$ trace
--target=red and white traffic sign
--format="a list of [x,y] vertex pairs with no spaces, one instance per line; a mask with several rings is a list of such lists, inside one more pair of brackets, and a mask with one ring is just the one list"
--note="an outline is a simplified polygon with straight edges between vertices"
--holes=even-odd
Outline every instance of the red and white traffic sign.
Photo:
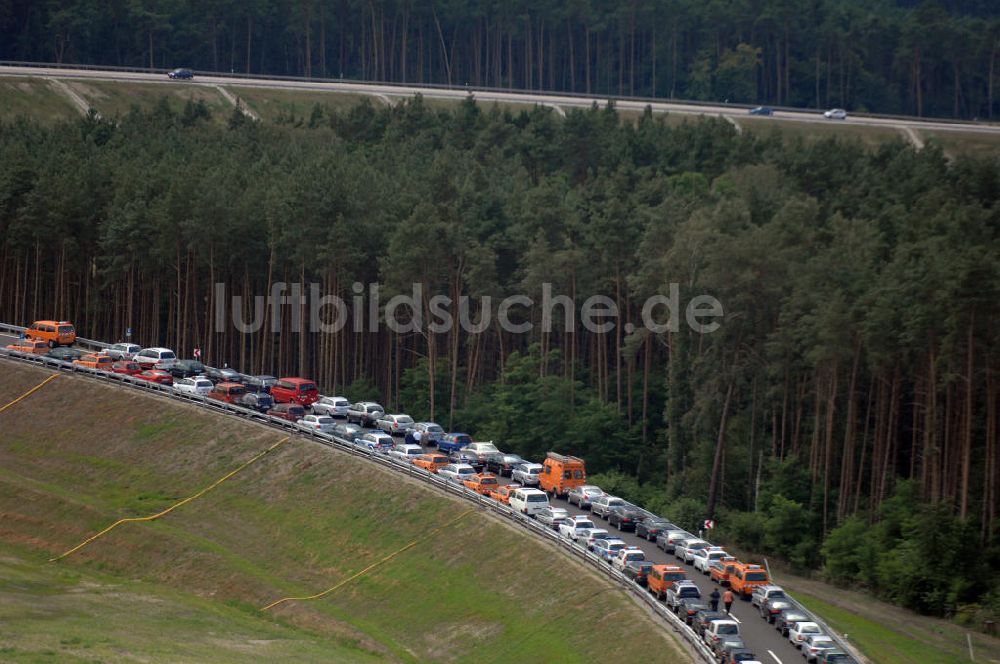
[[193,353],[194,358],[196,359],[200,359],[201,355],[201,349],[199,348],[194,348]]
[[706,530],[715,528],[714,527],[714,520],[708,519],[704,521],[703,526]]

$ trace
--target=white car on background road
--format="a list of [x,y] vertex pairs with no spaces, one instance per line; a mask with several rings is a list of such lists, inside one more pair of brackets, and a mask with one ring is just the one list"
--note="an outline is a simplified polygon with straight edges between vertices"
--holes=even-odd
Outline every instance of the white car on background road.
[[830,119],[843,120],[847,119],[847,111],[843,109],[836,108],[827,111],[823,114],[825,118]]

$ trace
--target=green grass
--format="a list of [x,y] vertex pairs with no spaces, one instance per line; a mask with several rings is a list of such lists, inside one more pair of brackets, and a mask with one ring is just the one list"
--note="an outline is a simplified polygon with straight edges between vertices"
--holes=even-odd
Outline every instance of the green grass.
[[849,124],[835,121],[821,122],[809,122],[790,120],[782,120],[778,117],[766,118],[748,116],[735,119],[746,132],[764,135],[777,130],[785,140],[793,140],[799,138],[807,142],[835,138],[850,140],[858,140],[868,147],[872,148],[889,141],[907,141],[902,133],[893,128]]
[[50,124],[80,117],[80,113],[66,97],[51,86],[49,82],[43,79],[22,77],[0,77],[0,121],[10,121],[19,117],[28,117],[44,124]]
[[272,122],[293,117],[308,120],[315,105],[325,108],[340,111],[346,110],[358,104],[364,99],[369,99],[374,106],[378,107],[384,104],[380,99],[356,93],[332,92],[300,90],[281,90],[233,86],[226,86],[226,89],[246,103],[262,120]]
[[233,108],[214,87],[182,83],[165,79],[163,83],[140,83],[87,80],[66,80],[65,83],[75,91],[95,109],[105,117],[125,116],[135,105],[147,111],[154,107],[162,98],[166,98],[170,108],[179,114],[189,100],[205,102],[212,114],[214,122],[221,124],[227,122],[232,113]]
[[[670,637],[629,598],[585,567],[478,511],[321,600],[292,602],[263,613],[259,608],[281,597],[313,594],[336,584],[471,507],[362,461],[298,439],[290,442],[199,499],[154,522],[127,523],[57,564],[45,562],[121,517],[151,514],[197,491],[280,438],[280,433],[168,402],[64,376],[0,415],[0,644],[0,661],[73,661],[128,658],[162,661],[234,661],[240,657],[294,661],[390,659],[403,662],[512,660],[582,662],[597,658],[673,662],[687,659]],[[4,364],[0,403],[5,403],[46,375],[38,369]],[[618,640],[602,639],[593,628],[614,623]],[[63,414],[57,421],[43,415],[54,409]]]
[[1000,134],[954,131],[920,131],[927,144],[937,143],[945,153],[952,155],[965,154],[976,156],[995,157],[1000,155]]

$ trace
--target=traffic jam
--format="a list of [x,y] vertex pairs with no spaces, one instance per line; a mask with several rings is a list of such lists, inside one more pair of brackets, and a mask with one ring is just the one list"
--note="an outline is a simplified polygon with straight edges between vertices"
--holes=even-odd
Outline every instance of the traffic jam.
[[[742,561],[706,539],[588,483],[585,460],[551,451],[539,463],[499,449],[493,442],[479,442],[467,433],[449,432],[434,422],[418,422],[404,413],[389,413],[376,401],[351,402],[343,396],[321,395],[315,381],[301,377],[251,376],[228,367],[218,368],[203,365],[199,359],[181,359],[170,349],[117,342],[94,352],[76,349],[76,328],[68,321],[36,321],[5,349],[11,353],[37,355],[96,371],[114,373],[242,407],[350,442],[371,454],[382,454],[511,507],[592,553],[667,605],[721,663],[784,662],[781,655],[798,652],[806,661],[824,664],[857,664],[817,619],[773,582],[766,567]],[[713,523],[706,521],[702,532],[710,532]]]

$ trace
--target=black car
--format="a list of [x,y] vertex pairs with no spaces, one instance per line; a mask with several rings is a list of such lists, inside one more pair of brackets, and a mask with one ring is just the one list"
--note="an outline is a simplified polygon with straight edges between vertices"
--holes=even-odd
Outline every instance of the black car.
[[245,392],[238,400],[239,405],[262,412],[266,412],[274,406],[274,399],[269,393],[261,393]]
[[703,635],[709,623],[715,620],[731,619],[729,615],[721,611],[713,611],[709,608],[700,611],[695,615],[692,621],[692,627],[699,635]]
[[237,383],[241,382],[242,375],[234,369],[228,368],[218,368],[205,366],[205,376],[215,384],[222,382],[228,382]]
[[45,356],[46,357],[67,362],[71,362],[80,358],[86,353],[83,351],[75,348],[65,347],[57,347],[47,352]]
[[760,106],[749,110],[749,115],[760,116],[771,116],[774,114],[774,110],[770,107],[764,106]]
[[835,650],[827,650],[820,653],[817,658],[817,664],[857,664],[857,661],[851,656],[843,651],[834,649]]
[[629,530],[634,530],[638,521],[642,520],[645,515],[641,510],[633,506],[623,505],[612,507],[609,512],[607,518],[609,528],[615,525],[620,531]]
[[206,367],[199,361],[191,359],[182,359],[177,361],[167,369],[174,378],[188,378],[190,377],[204,375],[206,371]]
[[642,537],[650,541],[654,541],[659,534],[668,530],[677,529],[673,524],[665,520],[657,518],[651,518],[649,519],[642,519],[635,524],[635,532],[638,537]]
[[258,393],[263,392],[270,393],[271,387],[278,381],[275,377],[266,375],[256,376],[241,374],[239,380],[245,387],[248,392]]
[[681,598],[678,607],[677,614],[689,625],[693,625],[693,621],[696,614],[701,611],[710,610],[710,605],[708,601],[699,597]]
[[485,461],[480,460],[479,456],[463,450],[456,450],[451,452],[448,456],[452,463],[459,463],[471,465],[477,473],[483,472]]
[[647,576],[649,572],[653,567],[653,563],[649,561],[629,561],[623,570],[624,575],[641,586],[647,586]]
[[777,615],[774,621],[775,628],[784,636],[787,637],[790,625],[796,622],[807,621],[812,619],[809,615],[799,609],[792,609],[783,611]]
[[500,476],[510,476],[514,467],[515,466],[526,461],[519,456],[514,454],[502,454],[500,455],[495,455],[487,459],[485,467],[488,472],[494,473]]
[[171,79],[189,80],[193,78],[193,73],[190,69],[184,68],[178,68],[173,70],[168,73],[168,77]]

